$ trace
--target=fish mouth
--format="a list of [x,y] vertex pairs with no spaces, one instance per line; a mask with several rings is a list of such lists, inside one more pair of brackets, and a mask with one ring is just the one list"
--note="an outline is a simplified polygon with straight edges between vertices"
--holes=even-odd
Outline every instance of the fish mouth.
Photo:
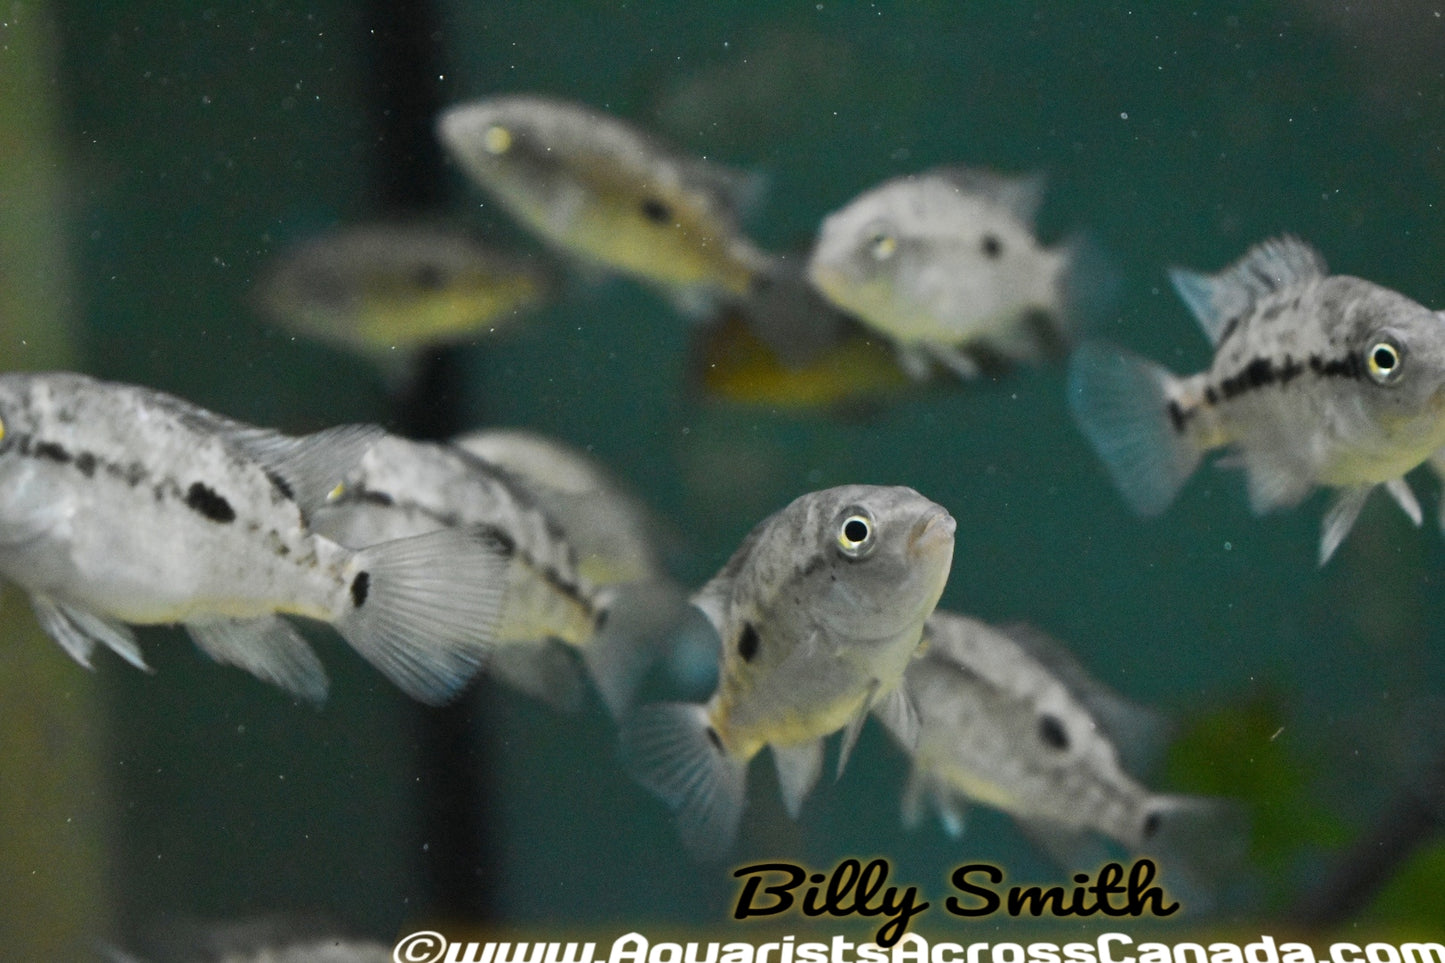
[[921,517],[915,524],[909,534],[907,545],[909,553],[916,556],[947,544],[951,546],[956,526],[955,520],[948,511],[940,506],[936,506]]

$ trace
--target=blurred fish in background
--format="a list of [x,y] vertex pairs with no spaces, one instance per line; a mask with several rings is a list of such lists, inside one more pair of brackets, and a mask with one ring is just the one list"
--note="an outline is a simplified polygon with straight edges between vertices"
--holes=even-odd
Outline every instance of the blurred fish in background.
[[1047,248],[1035,236],[1034,220],[1044,192],[1042,177],[1007,177],[986,170],[952,167],[896,178],[864,193],[823,220],[807,271],[809,280],[827,299],[894,343],[901,364],[914,378],[929,378],[935,363],[966,379],[980,374],[979,351],[1013,361],[1034,361],[1063,354],[1071,343],[1085,297],[1097,298],[1111,284],[1099,258],[1086,254],[1082,240]]
[[705,300],[716,294],[746,296],[770,262],[739,230],[740,211],[754,202],[761,189],[757,178],[677,151],[620,119],[571,102],[520,93],[455,105],[441,113],[436,129],[450,157],[475,182],[527,228],[554,247],[585,262],[660,286],[682,300]]
[[319,921],[276,916],[228,922],[171,921],[142,941],[143,955],[110,946],[100,947],[99,958],[106,963],[392,963],[394,947],[376,941],[340,935]]
[[412,378],[418,353],[427,347],[455,343],[511,327],[548,298],[554,282],[536,260],[492,249],[459,230],[421,222],[347,226],[307,240],[277,256],[258,284],[255,301],[270,320],[295,333],[364,356],[378,365],[394,385]]
[[903,690],[918,710],[919,730],[903,801],[904,824],[915,827],[928,807],[934,809],[948,834],[957,838],[964,832],[966,803],[975,801],[1010,813],[1024,832],[1069,870],[1094,865],[1102,854],[1089,847],[1089,834],[1099,834],[1124,846],[1131,854],[1156,856],[1165,875],[1200,885],[1243,860],[1246,835],[1242,811],[1218,800],[1150,792],[1127,770],[1153,754],[1163,724],[1154,714],[1129,703],[1090,676],[1062,645],[1027,624],[996,627],[956,613],[935,611],[925,629],[926,652],[905,671]]

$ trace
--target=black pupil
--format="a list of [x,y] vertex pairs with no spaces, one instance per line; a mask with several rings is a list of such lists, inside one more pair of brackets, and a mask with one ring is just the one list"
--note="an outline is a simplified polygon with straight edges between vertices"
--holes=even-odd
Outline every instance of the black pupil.
[[984,254],[991,259],[999,257],[1002,251],[1002,245],[1000,240],[995,236],[990,234],[983,237],[981,246]]
[[1377,368],[1385,372],[1389,372],[1395,366],[1396,360],[1394,351],[1386,346],[1380,346],[1375,349],[1374,356],[1374,362]]
[[1045,715],[1040,719],[1039,728],[1039,735],[1042,741],[1051,748],[1062,751],[1068,749],[1069,741],[1067,735],[1060,720],[1050,715]]
[[670,209],[664,202],[653,198],[647,198],[642,201],[641,209],[644,216],[653,223],[664,224],[672,222],[672,215]]
[[867,523],[860,519],[855,518],[847,521],[844,526],[843,533],[846,539],[853,543],[861,543],[868,537],[869,531]]

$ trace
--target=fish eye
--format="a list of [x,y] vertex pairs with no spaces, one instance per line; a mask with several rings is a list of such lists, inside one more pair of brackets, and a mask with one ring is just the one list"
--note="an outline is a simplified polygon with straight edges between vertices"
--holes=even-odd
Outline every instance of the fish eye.
[[868,243],[868,251],[876,261],[885,261],[889,259],[895,254],[897,247],[897,240],[895,236],[885,231],[876,231],[870,237]]
[[649,197],[643,200],[641,204],[641,212],[648,221],[657,224],[671,224],[674,220],[671,208],[664,202],[655,198]]
[[492,125],[485,130],[483,137],[483,145],[487,152],[493,155],[503,155],[511,148],[513,140],[512,133],[503,125]]
[[1365,354],[1366,370],[1373,381],[1381,385],[1388,385],[1398,381],[1403,372],[1404,352],[1402,346],[1398,345],[1393,338],[1383,337],[1369,346]]
[[866,510],[854,508],[845,511],[837,530],[837,544],[840,552],[849,558],[857,559],[864,557],[871,552],[875,544],[873,519]]

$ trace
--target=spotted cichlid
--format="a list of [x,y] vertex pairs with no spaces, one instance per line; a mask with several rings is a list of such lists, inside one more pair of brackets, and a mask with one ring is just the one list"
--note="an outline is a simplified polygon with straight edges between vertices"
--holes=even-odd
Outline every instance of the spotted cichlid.
[[740,295],[748,294],[769,261],[739,231],[736,213],[749,189],[748,179],[710,162],[680,154],[649,135],[609,115],[573,103],[531,95],[507,95],[454,106],[443,112],[437,125],[441,142],[461,168],[530,230],[554,246],[584,260],[666,287]]
[[927,378],[936,362],[965,378],[976,377],[980,369],[974,353],[990,353],[1011,360],[1031,361],[1057,352],[1069,342],[1076,305],[1075,268],[1077,245],[1048,248],[1037,241],[1032,220],[1042,197],[1043,181],[1038,177],[1012,179],[986,171],[954,167],[896,178],[866,192],[823,220],[808,267],[809,280],[826,298],[896,344],[900,363],[914,378]]
[[137,667],[146,667],[129,624],[182,624],[203,651],[307,698],[319,700],[327,693],[326,673],[308,645],[282,614],[329,622],[360,653],[410,695],[425,702],[444,703],[478,670],[487,653],[500,599],[496,589],[505,559],[493,544],[473,534],[453,531],[352,551],[311,531],[307,516],[380,433],[375,427],[345,426],[298,439],[238,423],[157,391],[68,373],[0,374],[0,575],[27,591],[40,625],[78,661],[87,667],[96,646],[108,647]]
[[837,768],[840,774],[869,710],[879,713],[906,740],[917,723],[910,704],[897,688],[905,668],[919,648],[924,622],[942,593],[952,561],[954,521],[946,510],[909,488],[853,485],[806,494],[755,527],[725,566],[692,600],[714,627],[722,643],[718,688],[706,705],[664,704],[644,707],[623,723],[622,739],[628,764],[640,781],[677,811],[684,842],[701,858],[721,858],[733,844],[744,805],[747,765],[762,748],[771,747],[787,809],[795,816],[821,773],[824,737],[846,728]]
[[1382,484],[1418,525],[1421,509],[1403,476],[1445,444],[1445,320],[1406,297],[1359,278],[1328,274],[1322,258],[1301,240],[1287,237],[1258,244],[1234,265],[1212,277],[1176,268],[1171,281],[1216,347],[1209,369],[1186,378],[1121,351],[1086,344],[1076,353],[1070,369],[1069,398],[1075,416],[1134,510],[1146,516],[1162,513],[1208,451],[1227,448],[1245,472],[1252,507],[1257,514],[1298,503],[1318,485],[1337,489],[1324,521],[1320,551],[1322,565],[1350,531],[1370,491]]
[[[372,445],[334,493],[313,515],[313,528],[340,543],[357,549],[438,530],[477,531],[500,547],[502,599],[491,633],[496,644],[489,670],[524,691],[564,708],[574,708],[581,698],[581,679],[571,658],[547,644],[554,639],[578,651],[583,656],[603,698],[615,712],[625,705],[646,650],[630,645],[643,630],[635,614],[616,616],[617,591],[600,589],[579,572],[577,546],[568,533],[528,488],[509,472],[452,445],[413,441],[387,434]],[[651,601],[665,609],[666,594],[659,586]],[[606,512],[606,502],[593,498],[593,508]]]
[[1209,800],[1152,793],[1126,772],[1120,757],[1120,744],[1143,737],[1147,716],[1091,678],[1063,648],[1026,625],[1000,629],[961,615],[938,611],[927,620],[925,655],[908,666],[902,687],[917,708],[919,723],[903,805],[905,824],[916,825],[927,805],[935,809],[949,835],[961,835],[966,802],[975,801],[1010,813],[1036,840],[1047,842],[1098,832],[1137,853],[1150,849],[1187,822],[1207,827],[1222,810]]
[[451,342],[513,323],[514,318],[545,299],[550,285],[546,274],[530,261],[496,251],[457,231],[416,224],[378,224],[341,228],[309,240],[283,253],[263,276],[258,286],[258,303],[273,320],[299,334],[383,361],[433,344]]

